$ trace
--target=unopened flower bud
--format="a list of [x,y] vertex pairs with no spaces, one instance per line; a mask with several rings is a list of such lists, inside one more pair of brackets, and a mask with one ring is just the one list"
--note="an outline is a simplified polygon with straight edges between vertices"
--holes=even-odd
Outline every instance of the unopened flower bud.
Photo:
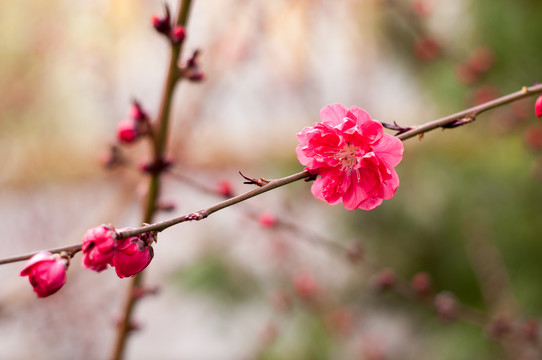
[[535,103],[535,113],[537,117],[538,118],[542,117],[542,95],[538,97]]
[[153,258],[153,249],[142,234],[141,236],[130,237],[118,240],[117,248],[113,258],[112,263],[118,276],[121,278],[133,276],[146,268]]
[[160,160],[140,164],[140,167],[141,171],[146,172],[144,173],[154,174],[166,171],[173,165],[173,159],[158,159]]
[[117,137],[120,142],[127,143],[132,143],[137,140],[140,134],[137,127],[136,121],[133,119],[127,119],[120,122],[117,127]]
[[160,210],[166,212],[171,212],[175,210],[176,209],[176,205],[174,202],[168,201],[170,202],[160,202],[157,207]]
[[525,142],[527,146],[533,150],[538,151],[542,150],[542,126],[539,124],[534,124],[530,126],[529,126],[525,132]]
[[134,100],[130,108],[130,117],[135,120],[139,122],[144,121],[147,119],[147,115],[145,111],[143,109],[140,104],[137,100]]
[[305,273],[300,273],[294,277],[293,283],[294,289],[297,295],[301,298],[305,300],[312,300],[317,294],[319,290],[319,286],[315,279],[311,274]]
[[435,296],[434,304],[438,314],[441,319],[447,321],[451,321],[456,319],[458,315],[457,301],[452,293],[445,291],[440,293]]
[[259,215],[258,220],[261,226],[265,228],[270,228],[275,226],[277,222],[276,218],[272,213],[268,212],[264,212]]
[[178,45],[178,44],[182,43],[185,38],[186,34],[185,35],[185,30],[183,26],[175,26],[172,31],[171,34],[171,40],[174,45]]
[[363,249],[361,245],[357,242],[354,242],[348,246],[346,254],[347,259],[353,264],[357,264],[359,262],[363,259]]
[[523,325],[522,332],[526,339],[530,341],[535,342],[538,340],[539,334],[539,321],[536,319],[528,319]]
[[411,286],[414,291],[418,296],[423,298],[427,296],[431,293],[431,289],[432,285],[430,276],[426,273],[421,272],[414,275],[411,281]]
[[226,198],[229,198],[233,196],[233,194],[232,187],[230,182],[226,180],[222,180],[218,185],[218,193]]
[[191,71],[187,77],[188,80],[192,82],[200,82],[204,80],[205,79],[205,75],[203,72],[199,71],[193,71],[192,73]]
[[435,59],[439,55],[440,51],[440,47],[436,40],[431,37],[427,36],[418,39],[414,44],[413,50],[416,57],[423,61],[430,61]]
[[490,336],[494,338],[499,338],[509,333],[510,332],[512,327],[510,321],[506,318],[502,316],[499,316],[494,318],[488,326],[487,331]]
[[165,4],[165,15],[162,17],[155,15],[151,19],[153,26],[156,30],[157,31],[162,34],[169,35],[171,31],[171,24],[169,7]]
[[373,288],[379,291],[384,291],[390,289],[396,282],[397,278],[395,272],[391,269],[388,268],[383,270],[379,273],[374,276],[372,282]]
[[26,265],[20,273],[20,276],[28,276],[31,284],[38,297],[46,297],[55,293],[66,283],[66,276],[67,262],[58,255],[47,252],[39,252],[30,258]]
[[426,16],[430,14],[432,12],[433,8],[433,4],[426,0],[414,0],[412,4],[412,8],[414,12],[418,15],[422,16]]
[[476,71],[481,73],[489,71],[493,65],[494,61],[494,54],[493,50],[487,47],[478,47],[473,50],[470,55],[468,61],[469,66]]

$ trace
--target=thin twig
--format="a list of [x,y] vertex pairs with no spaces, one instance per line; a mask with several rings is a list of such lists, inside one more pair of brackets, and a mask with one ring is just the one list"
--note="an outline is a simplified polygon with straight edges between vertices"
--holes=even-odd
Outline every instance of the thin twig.
[[398,139],[405,140],[440,127],[444,127],[459,120],[466,119],[474,119],[482,113],[489,110],[536,94],[542,92],[542,84],[538,84],[530,87],[524,87],[519,91],[513,93],[490,101],[470,108],[454,114],[429,122],[397,135]]
[[[496,99],[468,109],[421,125],[406,132],[396,135],[402,141],[435,129],[445,127],[450,124],[462,119],[472,117],[474,118],[483,112],[538,93],[542,93],[542,83],[537,85],[523,88],[519,91]],[[220,203],[208,209],[214,212],[265,192],[301,179],[310,179],[310,174],[303,172],[285,178],[273,180],[266,185]],[[181,217],[172,219],[162,222],[128,230],[119,233],[119,238],[123,238],[143,233],[147,231],[161,231],[173,225],[186,221],[186,217],[198,213],[203,213],[207,210],[201,210]],[[29,254],[7,258],[0,260],[0,265],[15,262],[27,260],[38,252],[38,251]],[[65,247],[43,250],[53,253],[57,253],[67,248],[76,252],[80,249],[80,245],[73,245]],[[236,199],[234,203],[229,203],[231,199]],[[151,179],[151,186],[154,178],[154,175]],[[142,221],[149,224],[152,221]],[[148,194],[150,199],[152,194]],[[283,180],[291,179],[287,181]]]

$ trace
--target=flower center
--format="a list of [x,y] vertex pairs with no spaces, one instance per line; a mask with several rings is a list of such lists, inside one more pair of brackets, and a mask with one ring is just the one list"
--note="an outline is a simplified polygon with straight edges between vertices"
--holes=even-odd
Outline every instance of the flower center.
[[358,158],[357,153],[359,149],[355,146],[347,143],[344,147],[337,152],[335,156],[337,160],[341,163],[342,167],[341,170],[353,170],[358,163]]

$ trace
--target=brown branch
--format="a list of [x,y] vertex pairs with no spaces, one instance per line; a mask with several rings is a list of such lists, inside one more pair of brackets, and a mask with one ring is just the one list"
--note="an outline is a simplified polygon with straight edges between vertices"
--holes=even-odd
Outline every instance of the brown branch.
[[396,135],[399,139],[404,140],[418,135],[422,135],[426,132],[433,130],[440,127],[445,128],[451,124],[456,123],[456,127],[463,124],[457,122],[460,121],[471,122],[480,114],[491,109],[519,100],[523,98],[535,95],[542,92],[542,84],[538,84],[530,87],[524,87],[519,91],[510,94],[490,101],[470,108],[454,114],[432,121],[416,127],[412,127],[412,129]]
[[[404,140],[438,128],[445,128],[450,124],[456,124],[451,127],[462,125],[467,122],[471,122],[479,114],[486,111],[526,97],[535,95],[542,92],[542,83],[531,87],[525,87],[519,91],[462,111],[424,124],[402,133],[396,135],[399,139]],[[268,184],[261,187],[218,204],[206,210],[202,210],[177,218],[154,224],[128,230],[119,233],[119,238],[138,235],[147,231],[161,231],[171,226],[188,220],[195,220],[194,216],[187,220],[187,217],[198,213],[202,214],[208,211],[207,216],[216,211],[243,201],[260,194],[301,179],[310,179],[310,174],[303,172],[281,179],[273,180]],[[29,254],[4,259],[0,260],[0,265],[15,262],[27,260],[38,252],[34,252]],[[43,250],[53,253],[57,253],[67,249],[72,249],[74,253],[80,251],[80,245],[72,245],[66,247]],[[151,179],[151,186],[154,178],[154,175]],[[149,224],[152,221],[142,221]],[[234,199],[234,203],[229,203]],[[154,212],[154,204],[152,207]],[[463,123],[459,124],[458,121]]]
[[[175,88],[181,78],[178,64],[182,51],[183,42],[177,44],[171,43],[169,64],[162,94],[157,123],[152,140],[155,164],[162,163],[166,152],[169,122],[172,101]],[[111,359],[118,360],[122,359],[126,344],[127,338],[131,330],[131,318],[137,299],[136,292],[141,288],[143,279],[143,271],[133,277],[127,292],[123,308],[123,314],[118,324],[114,346],[112,352]],[[160,182],[163,171],[152,172],[150,177],[149,187],[143,219],[143,223],[148,223],[152,222],[157,206],[160,190]],[[186,27],[189,15],[191,4],[191,0],[181,0],[175,21],[175,25]]]

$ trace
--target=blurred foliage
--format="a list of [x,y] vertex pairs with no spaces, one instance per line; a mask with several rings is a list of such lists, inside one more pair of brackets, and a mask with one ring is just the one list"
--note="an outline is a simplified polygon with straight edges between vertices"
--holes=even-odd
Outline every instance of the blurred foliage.
[[192,264],[181,268],[174,274],[173,281],[179,286],[187,290],[204,295],[217,300],[221,304],[230,305],[239,304],[258,295],[258,289],[255,279],[251,277],[250,273],[240,268],[220,254],[216,253],[215,254],[209,253],[202,257]]

